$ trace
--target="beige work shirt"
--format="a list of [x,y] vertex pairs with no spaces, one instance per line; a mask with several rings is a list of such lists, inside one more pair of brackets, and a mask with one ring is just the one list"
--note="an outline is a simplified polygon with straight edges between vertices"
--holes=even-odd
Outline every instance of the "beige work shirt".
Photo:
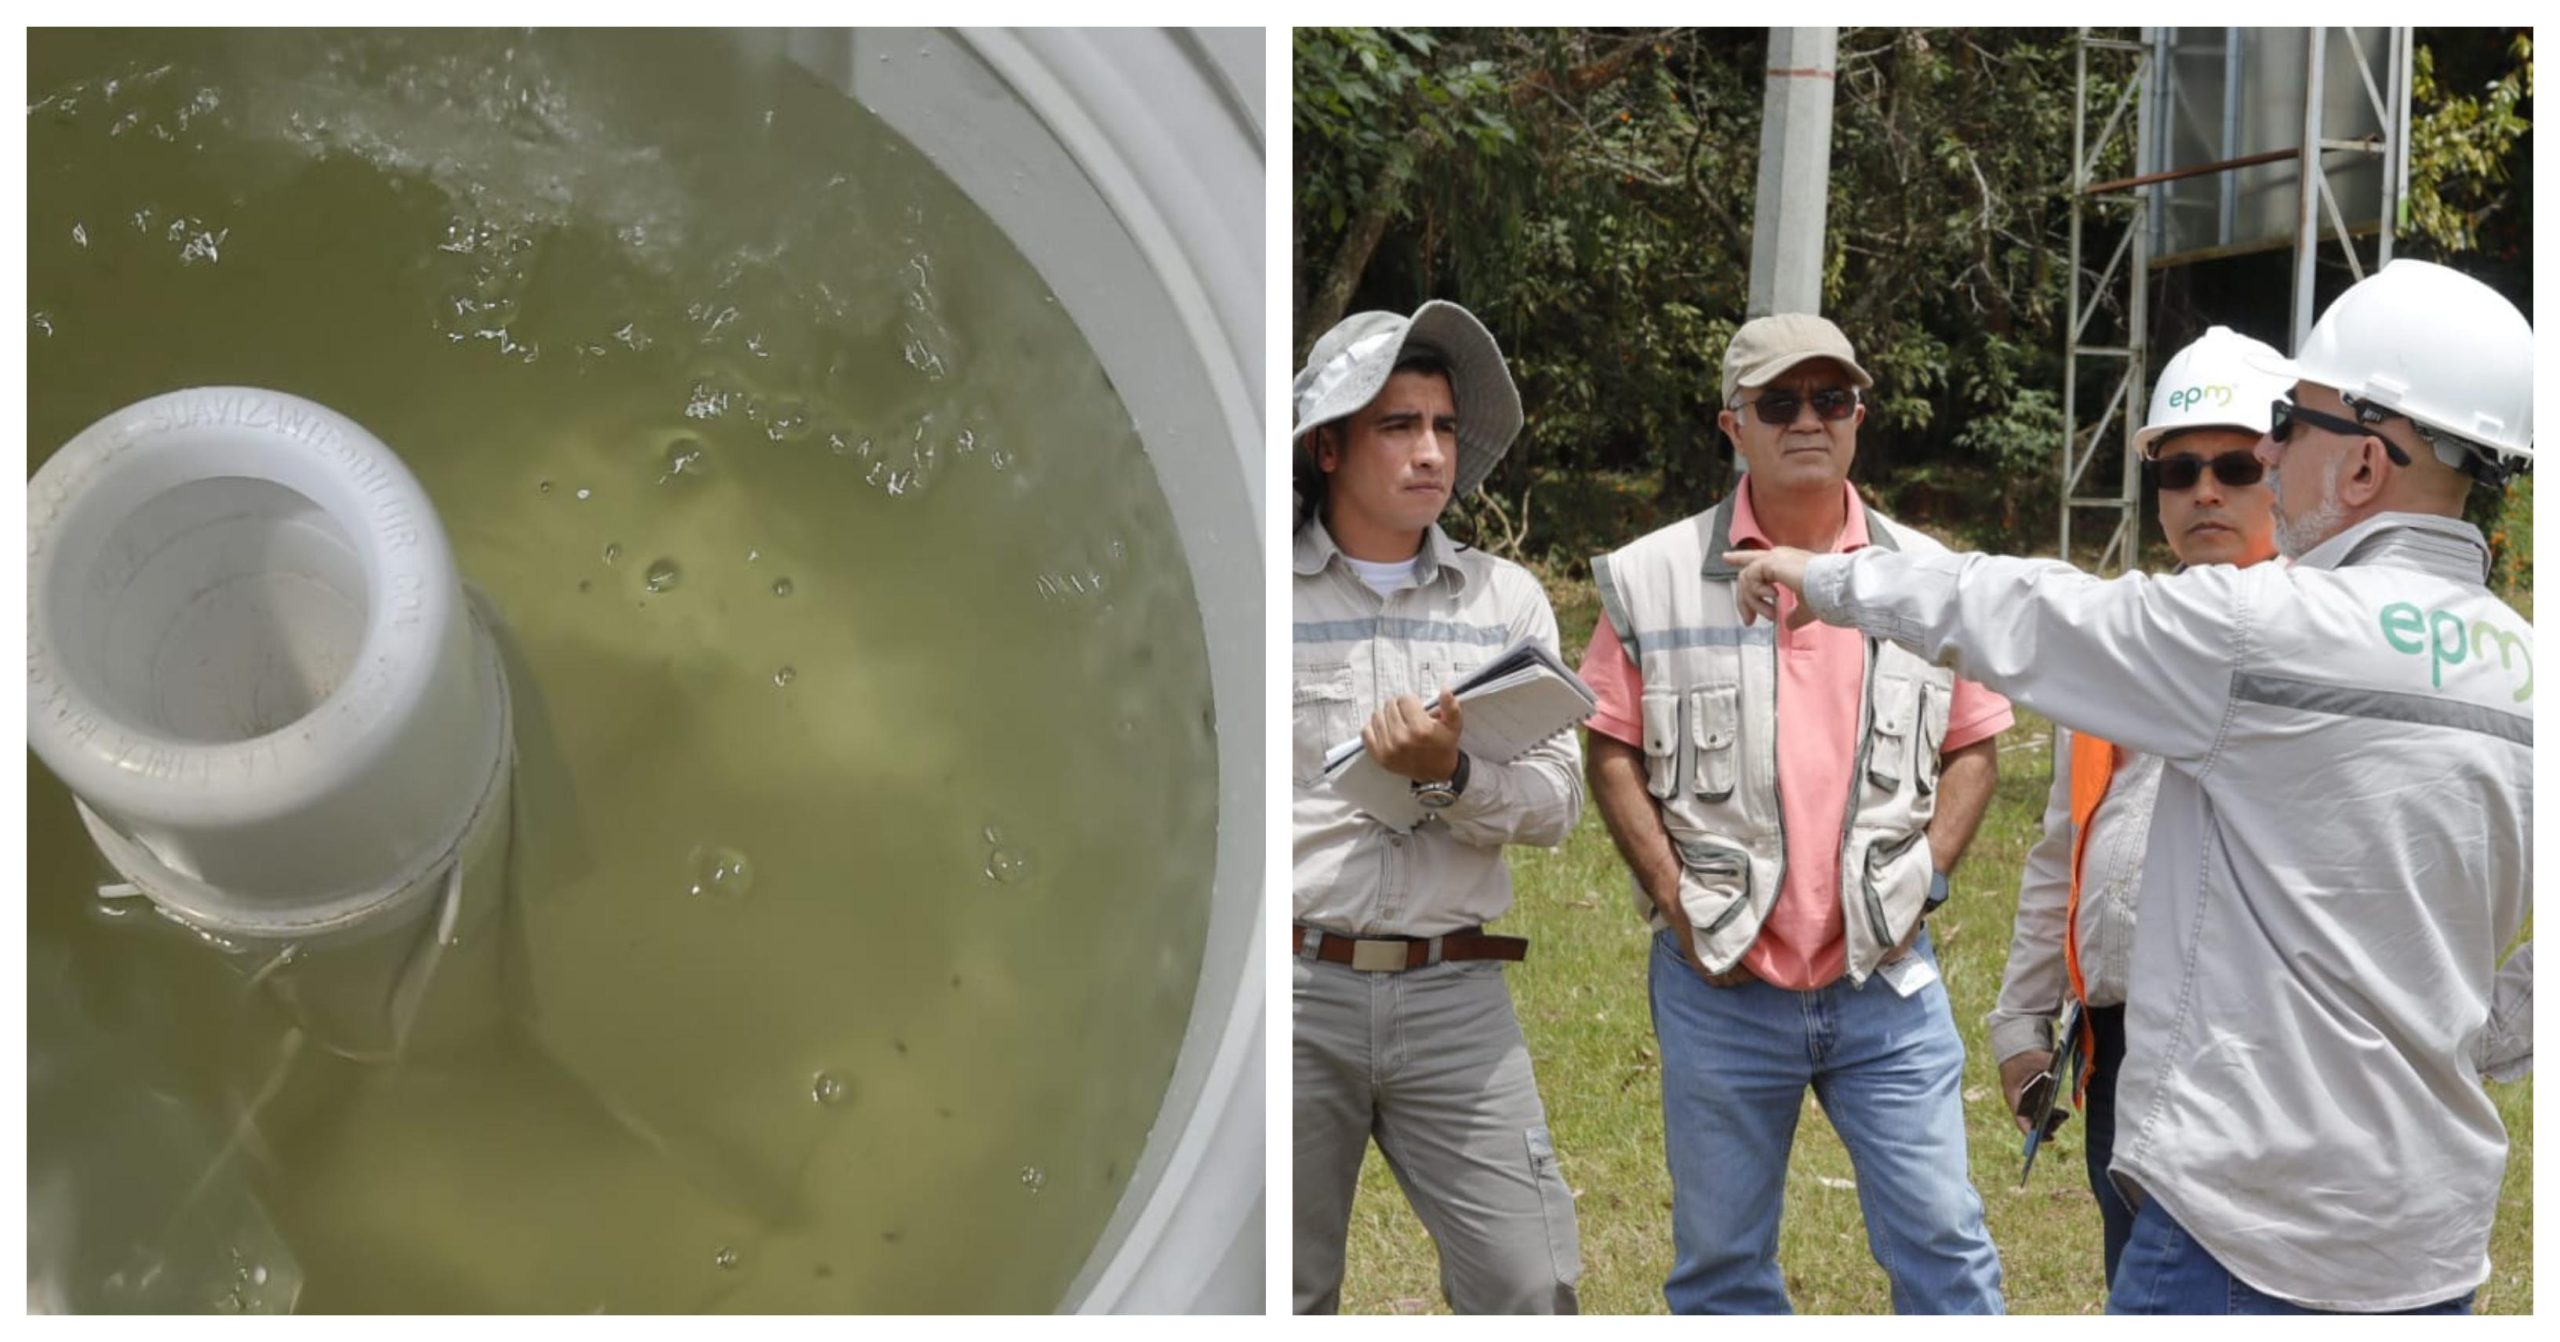
[[1456,803],[1404,835],[1355,810],[1320,779],[1325,750],[1357,735],[1382,702],[1405,693],[1430,701],[1442,685],[1470,673],[1522,636],[1557,652],[1557,623],[1539,582],[1520,566],[1451,542],[1435,525],[1427,531],[1411,584],[1383,598],[1358,578],[1319,520],[1311,520],[1294,538],[1292,618],[1293,916],[1297,922],[1341,934],[1428,937],[1488,922],[1508,911],[1513,891],[1501,847],[1515,843],[1554,847],[1572,831],[1583,802],[1578,739],[1569,730],[1506,765],[1474,758],[1467,788]]

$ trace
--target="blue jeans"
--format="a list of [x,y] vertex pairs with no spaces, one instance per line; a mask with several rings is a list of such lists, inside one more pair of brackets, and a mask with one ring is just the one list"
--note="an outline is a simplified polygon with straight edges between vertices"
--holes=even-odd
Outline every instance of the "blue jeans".
[[2086,1163],[2091,1188],[2101,1213],[2104,1280],[2112,1287],[2136,1211],[2107,1174],[2114,1138],[2114,1102],[2118,1077],[2125,1059],[2124,1006],[2088,1008],[2086,1015],[2094,1038],[2095,1070],[2087,1081],[2084,1106]]
[[[2156,1198],[2150,1198],[2139,1210],[2105,1308],[2109,1314],[2243,1315],[2323,1314],[2258,1291],[2231,1274],[2179,1224]],[[2475,1292],[2465,1292],[2459,1297],[2399,1313],[2420,1314],[2469,1314]]]
[[[1805,1088],[1812,1087],[1851,1156],[1871,1252],[1888,1275],[1897,1313],[1997,1313],[2003,1309],[2000,1264],[1985,1227],[1983,1204],[1969,1181],[1962,1098],[1963,1048],[1941,983],[1904,998],[1877,976],[1858,989],[1845,978],[1806,993],[1758,983],[1713,988],[1696,975],[1666,931],[1655,938],[1650,965],[1652,1012],[1661,1055],[1667,1158],[1673,1189],[1675,1261],[1663,1292],[1674,1313],[1786,1313],[1791,1309],[1776,1256],[1784,1186]],[[1936,960],[1925,931],[1913,953]]]

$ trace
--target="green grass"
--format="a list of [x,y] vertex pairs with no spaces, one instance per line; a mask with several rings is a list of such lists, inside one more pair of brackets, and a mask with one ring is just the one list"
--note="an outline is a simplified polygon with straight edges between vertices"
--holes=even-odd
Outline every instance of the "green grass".
[[[1662,1312],[1660,1285],[1671,1259],[1670,1186],[1663,1164],[1659,1077],[1645,988],[1647,940],[1632,905],[1627,878],[1594,808],[1564,846],[1555,850],[1511,849],[1516,905],[1496,930],[1533,939],[1532,956],[1509,974],[1567,1183],[1576,1196],[1583,1262],[1581,1305],[1587,1313]],[[1968,1055],[1965,1094],[1973,1177],[2002,1257],[2009,1309],[2022,1313],[2097,1312],[2104,1302],[2098,1215],[2086,1184],[2076,1120],[2040,1161],[2031,1187],[2017,1188],[2018,1134],[2006,1114],[1981,1023],[1995,1000],[2011,931],[2018,873],[2035,838],[2048,779],[2048,726],[2025,712],[2001,742],[1999,790],[1957,877],[1956,899],[1933,920],[1933,934]],[[1868,1253],[1847,1154],[1809,1097],[1786,1186],[1780,1255],[1796,1310],[1811,1313],[1889,1313],[1887,1281]],[[1373,1146],[1353,1211],[1343,1303],[1346,1312],[1442,1312],[1435,1251]],[[2494,1270],[2476,1302],[2482,1313],[2532,1311],[2532,1082],[2492,1086],[2512,1142],[2491,1249]],[[1597,611],[1587,584],[1549,581],[1570,659],[1577,662]]]

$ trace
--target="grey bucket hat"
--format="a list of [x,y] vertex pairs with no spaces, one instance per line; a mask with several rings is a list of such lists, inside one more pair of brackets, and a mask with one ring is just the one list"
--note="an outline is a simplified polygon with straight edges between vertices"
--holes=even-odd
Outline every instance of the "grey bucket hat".
[[1494,337],[1471,313],[1456,304],[1437,300],[1425,303],[1410,318],[1386,311],[1360,312],[1345,318],[1318,340],[1293,385],[1293,447],[1312,429],[1349,417],[1376,398],[1407,347],[1437,353],[1449,366],[1453,397],[1459,412],[1459,456],[1453,498],[1463,498],[1481,485],[1510,447],[1524,422],[1518,393]]

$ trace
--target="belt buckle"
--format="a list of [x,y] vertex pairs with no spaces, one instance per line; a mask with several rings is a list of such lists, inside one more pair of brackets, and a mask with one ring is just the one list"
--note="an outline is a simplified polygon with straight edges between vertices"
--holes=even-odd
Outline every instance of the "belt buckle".
[[1409,951],[1407,942],[1370,940],[1353,941],[1351,968],[1362,973],[1399,972],[1407,967]]

